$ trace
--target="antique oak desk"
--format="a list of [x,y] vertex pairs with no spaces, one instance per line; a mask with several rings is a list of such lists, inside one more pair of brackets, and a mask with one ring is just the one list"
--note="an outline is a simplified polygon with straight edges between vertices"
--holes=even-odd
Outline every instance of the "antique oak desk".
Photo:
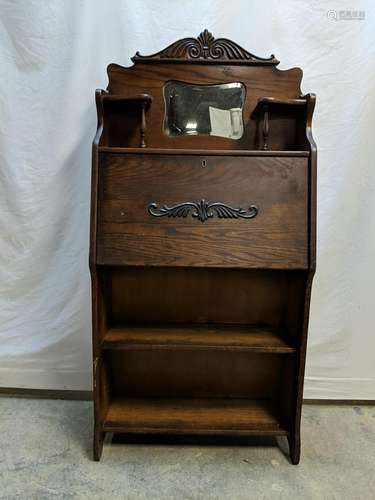
[[108,68],[109,82],[107,90],[96,91],[98,126],[93,148],[90,267],[92,284],[95,419],[94,458],[100,460],[105,433],[260,435],[287,436],[292,464],[298,463],[300,455],[300,423],[311,286],[315,268],[316,148],[310,128],[316,96],[300,94],[301,68],[279,71],[275,57],[258,58],[228,39],[214,37],[206,30],[197,37],[180,40],[152,56],[135,55],[129,69],[112,63]]

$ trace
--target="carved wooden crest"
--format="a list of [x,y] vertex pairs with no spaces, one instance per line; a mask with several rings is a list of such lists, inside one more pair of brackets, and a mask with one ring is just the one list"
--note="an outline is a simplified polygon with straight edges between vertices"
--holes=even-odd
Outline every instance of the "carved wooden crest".
[[146,56],[140,55],[138,51],[132,59],[133,62],[173,62],[188,63],[192,62],[205,63],[242,64],[251,65],[255,64],[266,65],[276,65],[280,62],[272,55],[268,58],[257,57],[244,49],[236,43],[226,38],[215,38],[208,30],[204,30],[197,38],[185,38],[173,43],[166,48],[154,54]]

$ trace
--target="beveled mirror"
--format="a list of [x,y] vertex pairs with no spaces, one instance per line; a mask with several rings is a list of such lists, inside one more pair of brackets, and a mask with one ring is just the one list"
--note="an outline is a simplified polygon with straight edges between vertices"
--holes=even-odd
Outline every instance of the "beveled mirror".
[[245,97],[245,86],[239,82],[210,85],[197,85],[172,80],[167,82],[164,86],[165,114],[164,121],[164,132],[171,137],[186,135],[209,135],[233,139],[240,139],[243,134],[243,108]]

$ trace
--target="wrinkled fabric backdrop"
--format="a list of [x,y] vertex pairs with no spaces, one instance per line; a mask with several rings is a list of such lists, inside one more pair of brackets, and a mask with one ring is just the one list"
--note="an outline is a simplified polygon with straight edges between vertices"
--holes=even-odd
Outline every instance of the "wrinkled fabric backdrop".
[[[143,54],[152,53],[185,36],[196,36],[206,27],[217,37],[228,37],[257,55],[265,57],[273,53],[281,60],[280,69],[301,66],[305,72],[301,91],[317,93],[317,107],[314,120],[314,134],[318,147],[318,268],[313,288],[305,389],[305,398],[375,398],[375,165],[373,160],[375,113],[375,8],[370,1],[252,1],[220,1],[113,0],[109,2],[93,0],[0,0],[0,253],[0,386],[9,387],[85,390],[91,389],[90,288],[88,257],[91,143],[96,129],[95,88],[106,88],[106,66],[112,62],[130,66],[130,57],[138,50]],[[365,20],[340,20],[342,10],[365,11]]]

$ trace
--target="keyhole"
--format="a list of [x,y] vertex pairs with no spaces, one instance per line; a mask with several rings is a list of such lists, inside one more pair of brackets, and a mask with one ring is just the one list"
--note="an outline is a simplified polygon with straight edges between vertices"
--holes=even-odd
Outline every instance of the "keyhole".
[[202,167],[206,167],[207,163],[206,165],[206,160],[202,160]]

